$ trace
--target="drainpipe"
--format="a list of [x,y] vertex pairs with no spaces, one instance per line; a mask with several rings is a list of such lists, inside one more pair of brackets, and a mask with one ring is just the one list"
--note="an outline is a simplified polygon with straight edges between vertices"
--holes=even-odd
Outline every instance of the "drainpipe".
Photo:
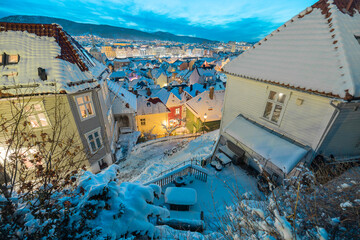
[[315,153],[318,152],[319,147],[321,146],[325,138],[333,125],[339,114],[341,110],[338,106],[334,104],[334,101],[337,101],[333,99],[334,100],[330,100],[329,104],[336,109],[331,117],[329,122],[325,129],[325,130],[322,135],[319,142],[314,150],[315,150]]

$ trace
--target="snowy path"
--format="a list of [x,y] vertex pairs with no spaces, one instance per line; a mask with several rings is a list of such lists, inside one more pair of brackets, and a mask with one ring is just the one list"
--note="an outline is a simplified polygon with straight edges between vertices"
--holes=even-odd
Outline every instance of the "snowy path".
[[196,158],[200,159],[209,155],[213,148],[219,132],[218,131],[214,131],[199,137],[192,141],[190,141],[188,145],[180,151],[171,156],[164,156],[164,152],[175,147],[185,139],[172,139],[168,141],[156,143],[142,148],[138,148],[131,152],[127,159],[124,161],[119,163],[122,173],[120,177],[120,181],[134,181],[147,182],[157,177],[162,172],[192,158]]

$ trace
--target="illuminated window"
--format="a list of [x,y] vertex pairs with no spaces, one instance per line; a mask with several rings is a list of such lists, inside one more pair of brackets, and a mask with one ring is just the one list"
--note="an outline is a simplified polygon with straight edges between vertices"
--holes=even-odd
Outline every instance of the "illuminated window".
[[282,93],[278,93],[274,91],[270,91],[265,108],[265,110],[263,116],[265,118],[271,121],[271,122],[278,123],[283,111],[284,107],[285,99],[286,99],[286,95]]
[[17,55],[8,55],[8,64],[15,64],[19,62],[19,55],[15,54]]
[[140,119],[141,126],[142,125],[146,125],[146,119]]
[[175,110],[175,114],[178,115],[180,114],[180,108],[176,108]]
[[25,109],[25,110],[29,112],[28,121],[29,121],[32,128],[42,128],[47,127],[49,126],[49,122],[44,108],[42,105],[43,104],[37,103],[39,104],[34,104],[30,106],[26,106]]
[[77,96],[75,97],[81,119],[81,120],[85,120],[94,116],[96,116],[95,115],[91,94],[82,94],[84,95]]
[[100,131],[100,128],[98,128],[86,134],[85,135],[88,142],[91,153],[95,153],[100,149],[102,148],[102,143]]

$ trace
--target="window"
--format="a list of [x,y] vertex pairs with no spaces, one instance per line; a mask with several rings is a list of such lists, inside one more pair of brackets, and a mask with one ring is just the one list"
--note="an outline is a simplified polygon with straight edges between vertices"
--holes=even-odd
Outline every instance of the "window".
[[95,116],[95,115],[91,94],[82,94],[84,95],[76,96],[76,101],[79,111],[81,119],[82,120],[84,120],[92,117]]
[[37,103],[39,104],[35,104],[28,106],[26,106],[25,109],[28,113],[29,111],[28,120],[32,128],[41,128],[47,127],[49,126],[49,122],[47,118],[46,112],[45,112],[44,108],[41,103]]
[[17,54],[7,55],[9,54],[3,53],[4,54],[0,55],[0,65],[15,64],[17,64],[19,62],[20,58],[21,57]]
[[180,114],[180,108],[176,108],[175,110],[175,114],[178,115]]
[[284,105],[286,97],[286,95],[282,93],[278,93],[274,91],[270,91],[265,108],[265,110],[263,116],[265,118],[271,121],[271,122],[278,123],[281,116],[282,110],[284,109]]
[[101,139],[100,128],[98,128],[86,134],[86,138],[88,142],[90,149],[91,153],[95,153],[100,149],[102,148],[102,143]]
[[15,64],[19,62],[19,55],[8,55],[8,64]]
[[146,125],[146,119],[140,119],[140,124],[142,125]]

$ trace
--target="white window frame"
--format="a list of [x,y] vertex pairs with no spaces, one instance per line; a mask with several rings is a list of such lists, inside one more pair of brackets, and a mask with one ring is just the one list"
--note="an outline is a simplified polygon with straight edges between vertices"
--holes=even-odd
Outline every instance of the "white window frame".
[[175,115],[180,115],[180,107],[178,108],[176,108],[175,111]]
[[[92,118],[96,116],[95,106],[92,97],[92,93],[90,92],[88,93],[86,93],[74,96],[74,99],[78,110],[79,116],[82,122],[83,121],[84,121]],[[88,114],[88,116],[84,117],[83,117],[81,112],[80,107],[84,105],[85,107],[86,112],[88,113],[88,110],[86,105],[89,104],[89,102],[93,112],[93,114]],[[83,102],[84,103],[79,104],[78,101],[79,98],[82,98]],[[89,97],[90,101],[85,101],[85,97]]]
[[[24,107],[24,108],[27,113],[27,120],[30,124],[30,127],[34,129],[46,129],[51,127],[49,119],[44,106],[43,102],[39,101],[41,102],[32,103]],[[47,125],[44,126],[42,123],[42,122],[44,122],[44,119]],[[38,126],[35,126],[35,122],[36,124]]]
[[[261,118],[271,123],[276,125],[280,125],[282,118],[284,114],[287,103],[290,97],[290,94],[286,92],[280,91],[273,89],[269,89],[269,91],[267,91],[266,100],[263,110]],[[273,118],[276,106],[281,106],[281,110],[277,121],[273,121],[272,118]],[[265,113],[266,109],[268,103],[272,103],[272,108],[270,111],[269,118],[265,117]],[[270,99],[270,93],[274,91],[275,95],[274,99]],[[281,96],[281,94],[285,96],[285,98],[283,102],[278,101]]]
[[[87,142],[91,153],[94,154],[96,153],[104,147],[104,145],[102,139],[101,131],[101,127],[99,127],[91,131],[86,133],[85,136]],[[94,141],[95,147],[96,148],[95,151],[92,147],[91,143],[89,139],[89,136],[92,136]],[[95,135],[95,133],[97,133],[99,141],[100,141],[100,146],[97,145],[99,145],[97,141],[95,140],[97,139]]]

